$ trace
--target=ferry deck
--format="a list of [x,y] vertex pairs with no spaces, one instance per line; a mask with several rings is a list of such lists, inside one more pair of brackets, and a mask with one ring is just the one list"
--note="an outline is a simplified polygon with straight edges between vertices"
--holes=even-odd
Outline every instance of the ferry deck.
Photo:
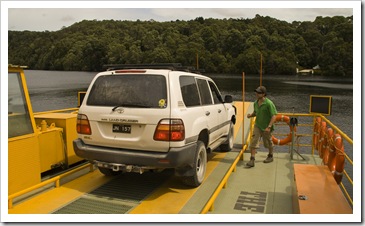
[[[245,165],[250,156],[249,151],[244,152],[245,141],[249,135],[250,121],[242,119],[248,112],[252,112],[253,103],[234,102],[237,108],[237,122],[234,129],[235,143],[234,148],[230,153],[216,151],[208,155],[206,178],[200,187],[194,188],[183,185],[178,179],[173,176],[173,171],[167,170],[157,173],[128,173],[113,177],[106,177],[88,163],[82,166],[83,169],[61,178],[59,187],[55,187],[51,184],[40,188],[31,195],[23,195],[12,200],[12,206],[8,210],[9,216],[15,221],[27,221],[27,215],[22,215],[19,219],[17,214],[36,214],[42,218],[44,213],[48,219],[58,219],[62,221],[62,214],[180,214],[168,221],[188,222],[192,221],[237,222],[256,222],[265,221],[267,215],[262,218],[253,217],[257,214],[269,214],[270,219],[293,222],[298,221],[304,222],[309,219],[304,216],[295,215],[295,220],[291,217],[282,218],[275,214],[293,214],[293,167],[294,163],[320,165],[322,160],[314,155],[294,154],[292,160],[289,152],[280,152],[274,151],[274,161],[267,164],[263,163],[268,151],[261,144],[256,157],[256,165],[252,168],[246,168]],[[123,221],[130,219],[134,221],[147,221],[141,218],[119,217],[117,219],[110,217],[99,219],[103,221]],[[80,219],[73,217],[71,221],[98,221],[91,215],[81,215]],[[239,214],[231,218],[216,218],[220,214]],[[191,218],[186,218],[184,214],[200,214],[198,220]],[[156,219],[152,221],[167,221],[160,219]],[[333,215],[331,219],[336,219],[337,215]],[[57,214],[61,216],[57,218]]]

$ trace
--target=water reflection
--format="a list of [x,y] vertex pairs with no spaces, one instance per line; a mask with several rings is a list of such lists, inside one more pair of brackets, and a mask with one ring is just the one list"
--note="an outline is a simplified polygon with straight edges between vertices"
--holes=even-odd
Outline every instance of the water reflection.
[[27,70],[25,72],[28,88],[30,94],[30,98],[32,103],[33,111],[36,112],[52,110],[64,108],[70,108],[77,107],[78,103],[77,97],[79,91],[86,91],[91,81],[96,74],[95,72],[74,72],[52,71]]

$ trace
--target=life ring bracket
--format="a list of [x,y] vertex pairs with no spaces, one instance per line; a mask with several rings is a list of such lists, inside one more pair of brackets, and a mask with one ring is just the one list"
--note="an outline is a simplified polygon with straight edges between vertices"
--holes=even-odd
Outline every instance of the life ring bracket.
[[272,135],[272,140],[275,145],[284,145],[291,142],[292,141],[292,137],[293,129],[295,133],[296,131],[296,127],[294,124],[292,127],[291,123],[291,119],[288,116],[280,114],[278,115],[276,115],[275,122],[284,122],[289,126],[290,130],[290,132],[287,137],[283,139],[279,139],[273,136]]

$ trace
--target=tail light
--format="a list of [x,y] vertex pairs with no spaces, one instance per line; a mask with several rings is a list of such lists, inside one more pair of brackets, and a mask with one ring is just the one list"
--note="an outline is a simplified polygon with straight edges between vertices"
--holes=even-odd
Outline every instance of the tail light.
[[77,119],[77,133],[82,134],[92,135],[91,134],[91,128],[87,116],[82,114],[78,114]]
[[183,141],[185,138],[185,130],[183,122],[181,119],[162,119],[158,124],[155,131],[154,136],[154,140],[159,141]]

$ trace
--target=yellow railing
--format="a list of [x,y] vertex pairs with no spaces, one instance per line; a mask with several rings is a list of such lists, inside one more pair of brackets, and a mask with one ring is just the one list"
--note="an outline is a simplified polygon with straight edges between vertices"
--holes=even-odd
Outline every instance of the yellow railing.
[[79,171],[88,167],[90,167],[90,171],[92,171],[94,170],[93,166],[94,168],[93,164],[88,163],[86,164],[66,172],[60,175],[44,181],[31,187],[25,189],[8,196],[8,209],[14,208],[13,207],[13,200],[16,198],[36,190],[37,189],[44,187],[49,184],[54,183],[56,184],[54,185],[57,189],[60,185],[60,180],[65,177],[69,175]]
[[204,214],[208,212],[209,211],[213,211],[214,209],[214,203],[220,192],[223,188],[226,188],[228,180],[231,174],[231,173],[236,171],[236,166],[241,157],[243,158],[243,154],[245,150],[246,148],[247,150],[247,145],[244,145],[244,146],[236,158],[227,172],[219,184],[214,192],[201,212],[201,214]]
[[[327,126],[329,126],[335,131],[339,134],[340,134],[342,138],[348,142],[352,147],[353,145],[353,140],[350,138],[342,131],[330,121],[328,119],[321,115],[316,115],[319,116],[323,120],[326,122]],[[353,201],[351,197],[341,180],[340,186],[341,186],[344,193],[351,204],[352,205],[353,205]],[[353,181],[352,179],[345,169],[344,168],[343,174],[344,174],[351,185],[352,187],[353,185]],[[351,158],[345,152],[344,155],[347,161],[353,166],[353,162]]]
[[214,209],[214,203],[219,194],[223,188],[226,188],[228,180],[231,174],[231,173],[236,171],[236,167],[239,160],[244,160],[244,155],[243,155],[248,146],[253,128],[253,121],[251,118],[250,124],[250,128],[249,133],[246,140],[246,144],[242,146],[242,150],[241,150],[224,177],[221,181],[212,195],[200,213],[203,214],[207,213],[209,211],[213,211]]
[[78,108],[66,108],[68,109],[53,110],[41,112],[35,112],[34,115],[38,115],[50,113],[56,113],[67,112],[78,113],[76,112],[80,109]]

